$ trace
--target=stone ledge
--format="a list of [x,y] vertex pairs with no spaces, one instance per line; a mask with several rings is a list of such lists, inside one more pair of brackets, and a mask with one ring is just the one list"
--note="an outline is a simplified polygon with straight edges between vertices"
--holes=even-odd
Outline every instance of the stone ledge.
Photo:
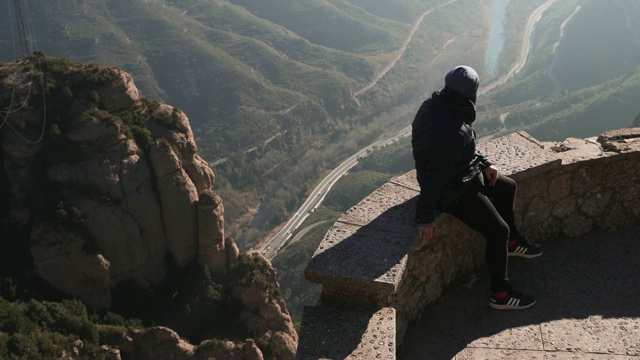
[[600,158],[606,156],[606,154],[601,145],[598,143],[596,138],[578,139],[580,138],[568,138],[560,143],[549,143],[548,146],[557,153],[557,155],[561,160],[563,165],[589,160]]
[[305,307],[300,335],[300,339],[296,359],[300,360],[323,359],[395,359],[396,345],[395,335],[396,317],[395,309],[388,307],[377,310],[356,310],[323,306]]
[[305,279],[323,285],[323,301],[328,301],[331,294],[337,293],[344,297],[354,298],[363,303],[381,305],[385,302],[385,298],[396,291],[404,269],[412,235],[415,231],[403,234],[391,232],[384,232],[376,229],[341,223],[337,223],[328,232],[305,270]]
[[500,169],[500,172],[508,176],[518,174],[519,179],[527,178],[539,175],[557,167],[561,167],[561,161],[556,152],[551,149],[545,148],[545,144],[540,142],[525,132],[521,131],[515,133],[491,140],[491,141],[478,144],[478,150],[495,164],[494,165]]
[[[366,198],[343,214],[328,232],[316,250],[305,271],[305,279],[323,285],[323,302],[328,303],[350,299],[352,303],[382,306],[387,306],[389,297],[396,292],[404,272],[411,243],[415,237],[414,211],[419,189],[414,170],[397,178],[379,188]],[[519,132],[484,143],[479,147],[506,175],[517,173],[519,179],[535,176],[561,166],[561,160],[556,153],[524,132]]]
[[597,140],[605,150],[619,153],[623,153],[635,151],[640,151],[640,128],[629,128],[627,129],[623,129],[608,131],[599,136]]
[[416,170],[412,170],[412,171],[392,179],[391,178],[391,183],[399,185],[415,191],[418,193],[420,192],[419,184],[418,184],[416,176]]
[[[406,202],[414,198],[419,194],[419,190],[405,188],[393,183],[388,183],[383,185],[367,197],[351,208],[337,220],[338,222],[363,226],[370,226],[384,231],[404,233],[403,226],[415,226],[413,209],[407,209]],[[383,218],[379,217],[384,214]]]
[[[314,254],[305,271],[305,279],[323,285],[323,301],[331,303],[331,295],[338,293],[344,302],[345,297],[353,298],[356,303],[384,306],[387,301],[388,296],[396,292],[405,266],[411,242],[415,235],[414,215],[415,199],[418,192],[395,184],[387,183],[342,216],[327,233]],[[372,257],[371,253],[379,256]]]

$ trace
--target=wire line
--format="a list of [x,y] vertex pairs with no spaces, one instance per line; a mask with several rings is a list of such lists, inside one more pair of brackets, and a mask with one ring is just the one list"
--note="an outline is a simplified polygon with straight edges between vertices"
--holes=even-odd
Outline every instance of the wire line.
[[[19,111],[25,108],[29,100],[32,96],[33,82],[33,73],[30,73],[29,88],[25,99],[19,107],[13,109],[15,98],[17,84],[13,84],[11,99],[7,111],[0,111],[0,116],[2,120],[0,123],[0,130],[5,124],[20,138],[30,144],[38,144],[43,140],[46,127],[47,116],[46,97],[44,85],[42,83],[42,93],[43,115],[42,128],[39,137],[35,140],[29,139],[19,132],[20,131],[13,126],[9,120],[10,115]],[[34,44],[33,49],[37,52],[37,43],[35,40],[33,22],[27,0],[23,0],[25,4],[25,9],[24,13],[27,21],[27,26],[30,34],[29,38]],[[13,20],[10,20],[12,31],[12,41],[14,57],[15,59],[16,53],[15,34]],[[41,74],[43,74],[41,66],[37,56],[31,57]],[[8,14],[11,19],[12,14],[10,5],[8,5],[9,10]],[[18,70],[16,70],[15,76],[15,80],[18,80]],[[18,12],[15,8],[14,11]]]

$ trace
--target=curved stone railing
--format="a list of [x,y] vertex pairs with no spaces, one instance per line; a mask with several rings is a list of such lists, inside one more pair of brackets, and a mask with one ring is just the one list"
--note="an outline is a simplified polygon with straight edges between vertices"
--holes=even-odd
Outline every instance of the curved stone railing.
[[[322,285],[323,291],[319,305],[305,308],[298,350],[298,359],[323,358],[332,359],[355,358],[394,358],[409,323],[418,318],[426,306],[441,295],[443,287],[460,275],[474,271],[484,263],[484,240],[456,219],[445,214],[437,218],[438,231],[434,240],[423,249],[415,239],[414,211],[419,191],[414,172],[410,172],[382,186],[342,216],[327,233],[305,270],[305,279]],[[568,139],[561,143],[541,143],[524,132],[514,133],[479,145],[480,150],[506,174],[518,181],[516,220],[522,233],[530,240],[543,243],[550,239],[581,236],[591,231],[604,231],[640,224],[640,127],[607,132],[596,138],[582,139]]]

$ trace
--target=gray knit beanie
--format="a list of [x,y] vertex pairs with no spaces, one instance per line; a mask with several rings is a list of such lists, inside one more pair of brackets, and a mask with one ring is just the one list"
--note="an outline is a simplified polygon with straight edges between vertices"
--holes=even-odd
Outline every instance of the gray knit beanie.
[[479,87],[479,78],[477,72],[472,68],[466,65],[462,65],[456,67],[447,74],[445,78],[445,86],[465,96],[470,99],[475,99],[477,91]]

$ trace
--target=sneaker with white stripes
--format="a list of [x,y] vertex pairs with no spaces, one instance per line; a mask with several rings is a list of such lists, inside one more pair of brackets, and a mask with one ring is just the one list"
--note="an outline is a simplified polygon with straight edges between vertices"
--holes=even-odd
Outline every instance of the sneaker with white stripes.
[[491,295],[490,298],[489,306],[494,309],[499,310],[522,310],[527,309],[535,305],[536,301],[535,297],[517,292],[510,287],[507,291],[507,295],[503,298],[499,299]]
[[513,246],[508,246],[508,250],[507,253],[509,257],[513,257],[534,258],[539,256],[543,254],[543,249],[527,243],[526,240],[520,240],[519,238]]

